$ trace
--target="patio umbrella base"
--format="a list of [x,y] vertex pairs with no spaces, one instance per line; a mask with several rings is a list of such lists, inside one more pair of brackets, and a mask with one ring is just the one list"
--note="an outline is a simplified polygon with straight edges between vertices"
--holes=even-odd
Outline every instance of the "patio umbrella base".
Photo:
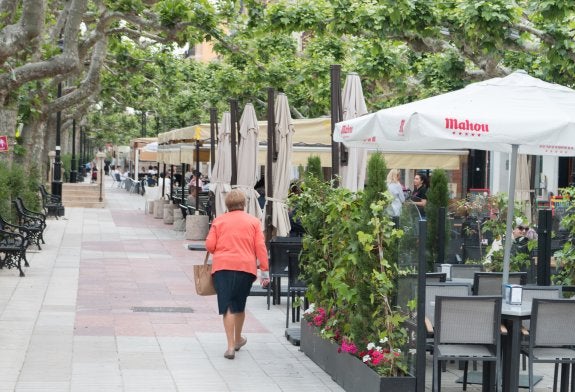
[[285,335],[287,339],[292,345],[296,346],[300,346],[301,334],[301,327],[297,326],[299,327],[287,328],[285,331]]
[[188,215],[186,218],[186,240],[205,240],[207,236],[209,229],[209,217],[206,215]]

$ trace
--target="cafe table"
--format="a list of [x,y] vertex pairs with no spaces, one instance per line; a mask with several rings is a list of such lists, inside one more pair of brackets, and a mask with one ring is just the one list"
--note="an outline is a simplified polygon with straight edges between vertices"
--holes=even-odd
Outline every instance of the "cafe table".
[[501,317],[502,321],[508,329],[508,334],[502,340],[502,388],[503,392],[517,392],[519,387],[520,352],[521,346],[521,329],[522,321],[530,319],[531,315],[531,302],[518,305],[513,305],[505,303],[502,304]]

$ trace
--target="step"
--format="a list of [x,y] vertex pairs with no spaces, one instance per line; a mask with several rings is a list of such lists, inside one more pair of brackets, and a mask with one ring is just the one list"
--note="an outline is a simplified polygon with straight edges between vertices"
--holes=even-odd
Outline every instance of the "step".
[[99,208],[105,208],[105,202],[100,200],[100,193],[104,199],[105,197],[104,184],[102,184],[102,189],[100,189],[100,184],[93,184],[89,183],[78,183],[72,184],[68,183],[64,183],[62,189],[62,201],[65,207]]
[[70,207],[89,208],[104,208],[105,206],[105,202],[93,201],[74,201],[66,202],[66,201],[63,203],[66,208]]

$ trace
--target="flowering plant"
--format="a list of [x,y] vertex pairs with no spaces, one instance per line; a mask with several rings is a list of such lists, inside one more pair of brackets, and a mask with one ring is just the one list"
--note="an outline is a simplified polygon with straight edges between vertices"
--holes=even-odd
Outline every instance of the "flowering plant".
[[[376,166],[381,165],[374,158],[383,159],[374,153],[368,165],[369,186],[362,192],[353,192],[308,176],[302,184],[302,192],[290,201],[296,209],[296,216],[305,230],[300,257],[302,268],[302,277],[307,283],[306,298],[314,305],[304,313],[304,319],[319,330],[321,337],[332,340],[339,345],[339,351],[354,355],[361,361],[368,354],[369,358],[365,363],[384,376],[401,376],[407,374],[406,356],[398,349],[405,348],[408,341],[408,334],[405,324],[407,315],[392,302],[397,293],[396,285],[398,273],[397,258],[397,244],[403,233],[385,211],[393,198],[385,189],[386,171]],[[370,342],[379,342],[386,341],[370,349],[365,349]]]
[[310,325],[318,328],[322,337],[334,341],[339,345],[338,352],[340,353],[344,352],[359,358],[364,363],[383,375],[395,375],[392,369],[399,369],[406,373],[406,368],[403,362],[402,352],[400,348],[393,348],[387,337],[380,338],[378,346],[374,342],[369,342],[365,345],[365,349],[360,350],[356,344],[348,337],[343,337],[337,325],[337,319],[334,312],[328,313],[323,307],[316,307],[313,302],[303,313],[303,318]]
[[[359,352],[358,356],[361,357],[363,362],[373,367],[377,366],[381,364],[387,364],[396,360],[400,357],[401,353],[401,349],[396,349],[384,348],[380,345],[376,346],[373,342],[367,344],[366,350]],[[388,343],[388,339],[380,339],[379,343],[382,344]]]

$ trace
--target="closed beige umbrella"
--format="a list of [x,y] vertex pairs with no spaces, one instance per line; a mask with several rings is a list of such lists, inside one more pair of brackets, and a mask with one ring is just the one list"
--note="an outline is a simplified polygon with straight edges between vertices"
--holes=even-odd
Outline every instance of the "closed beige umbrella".
[[517,170],[515,188],[515,200],[521,202],[522,206],[522,211],[526,217],[528,217],[531,222],[534,219],[531,215],[531,200],[530,177],[530,173],[528,161],[528,156],[525,154],[518,154],[517,165]]
[[261,219],[263,214],[258,202],[258,198],[259,194],[255,191],[254,186],[257,181],[257,173],[258,167],[257,163],[258,153],[258,124],[255,110],[252,103],[246,104],[240,120],[240,139],[237,162],[237,187],[243,191],[247,198],[246,207],[246,211],[250,214]]
[[231,179],[231,144],[230,140],[231,134],[231,117],[229,112],[224,112],[223,115],[218,138],[218,144],[216,154],[216,158],[212,172],[212,178],[210,178],[211,190],[215,195],[215,199],[216,217],[226,212],[225,199],[226,195],[231,191],[230,183]]
[[273,166],[273,205],[272,224],[276,229],[276,236],[288,236],[291,229],[291,225],[289,219],[287,200],[291,176],[292,137],[294,132],[293,121],[291,117],[287,96],[283,93],[279,93],[275,105],[275,127],[276,143],[278,154],[277,160]]
[[[347,165],[341,167],[340,171],[342,178],[342,187],[354,191],[362,190],[364,187],[367,162],[367,149],[360,147],[349,147]],[[360,79],[358,73],[348,73],[342,93],[343,120],[347,120],[362,116],[367,113],[367,109],[363,93]]]

